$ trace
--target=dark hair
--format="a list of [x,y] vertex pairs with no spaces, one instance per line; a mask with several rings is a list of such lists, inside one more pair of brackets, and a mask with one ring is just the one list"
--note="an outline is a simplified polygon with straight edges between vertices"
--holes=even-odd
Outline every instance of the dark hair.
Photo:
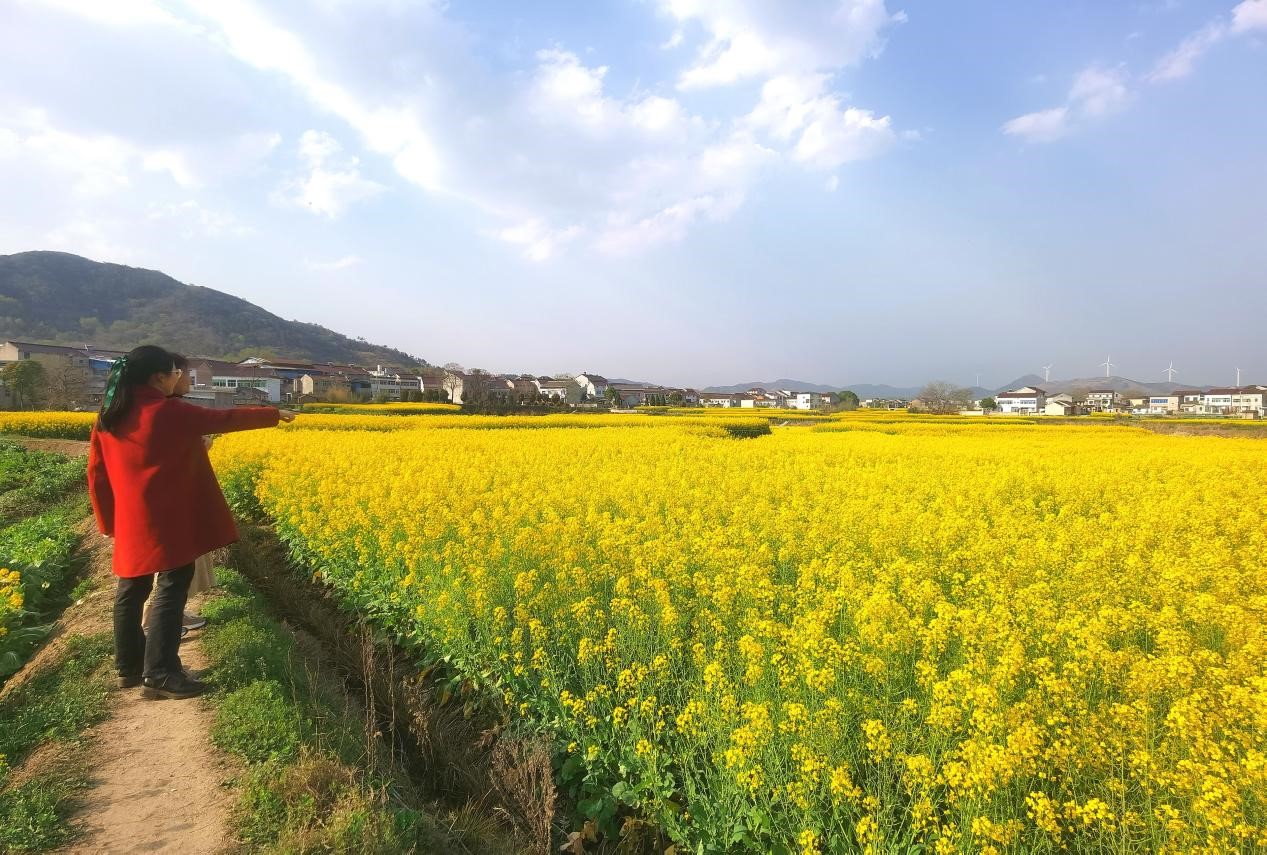
[[170,353],[174,367],[178,369],[185,370],[188,366],[189,361],[187,357],[181,354],[174,352]]
[[173,354],[160,347],[152,345],[143,345],[132,350],[113,365],[106,385],[106,391],[97,422],[98,429],[113,433],[119,422],[131,408],[135,398],[134,392],[137,387],[146,385],[155,374],[170,373],[176,366]]

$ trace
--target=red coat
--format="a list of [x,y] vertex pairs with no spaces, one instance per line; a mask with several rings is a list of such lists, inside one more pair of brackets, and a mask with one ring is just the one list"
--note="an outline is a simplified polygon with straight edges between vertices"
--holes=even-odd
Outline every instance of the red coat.
[[216,411],[165,397],[151,386],[136,387],[133,407],[119,422],[114,433],[92,430],[87,476],[91,499],[100,532],[114,537],[113,572],[120,577],[136,577],[180,567],[213,550],[238,540],[234,520],[212,469],[202,437],[206,435],[275,426],[279,421],[279,411],[271,407],[246,407]]

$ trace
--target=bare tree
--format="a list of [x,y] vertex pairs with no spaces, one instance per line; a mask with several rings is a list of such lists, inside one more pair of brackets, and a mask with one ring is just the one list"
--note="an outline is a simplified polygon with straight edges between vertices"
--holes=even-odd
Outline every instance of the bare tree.
[[920,405],[919,409],[936,414],[951,414],[970,407],[972,403],[972,391],[966,388],[958,387],[946,381],[934,381],[927,384],[920,392],[917,399]]
[[81,366],[77,366],[67,359],[62,359],[52,366],[45,366],[42,401],[43,406],[50,410],[70,410],[83,405],[87,392],[87,380],[88,370]]
[[462,391],[462,400],[464,404],[473,405],[483,405],[488,403],[493,389],[493,377],[488,371],[476,368],[466,374]]
[[467,397],[465,393],[465,376],[460,369],[456,370],[447,370],[442,380],[442,384],[444,391],[448,394],[449,400],[455,403],[463,403],[467,401]]
[[0,379],[9,391],[14,405],[17,409],[32,409],[39,404],[44,390],[45,368],[40,362],[33,360],[22,360],[7,364],[0,371]]

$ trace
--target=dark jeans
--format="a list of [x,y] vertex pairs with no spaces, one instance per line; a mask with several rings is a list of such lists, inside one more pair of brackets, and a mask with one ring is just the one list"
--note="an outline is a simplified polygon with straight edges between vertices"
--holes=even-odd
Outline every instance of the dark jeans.
[[[117,671],[122,676],[140,675],[160,682],[168,676],[179,675],[182,671],[179,649],[184,611],[195,566],[191,563],[175,569],[134,578],[119,578],[113,612]],[[148,637],[142,626],[142,615],[145,602],[158,578],[149,615]]]

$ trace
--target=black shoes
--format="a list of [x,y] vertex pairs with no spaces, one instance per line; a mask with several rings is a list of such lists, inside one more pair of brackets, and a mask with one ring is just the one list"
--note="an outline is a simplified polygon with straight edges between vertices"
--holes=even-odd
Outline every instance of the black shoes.
[[195,697],[204,693],[208,687],[206,683],[192,678],[183,672],[177,675],[167,677],[161,680],[146,678],[142,681],[142,697],[149,699],[173,699],[177,700]]
[[142,684],[142,675],[127,675],[119,674],[117,677],[117,684],[118,688],[123,689],[132,688]]

